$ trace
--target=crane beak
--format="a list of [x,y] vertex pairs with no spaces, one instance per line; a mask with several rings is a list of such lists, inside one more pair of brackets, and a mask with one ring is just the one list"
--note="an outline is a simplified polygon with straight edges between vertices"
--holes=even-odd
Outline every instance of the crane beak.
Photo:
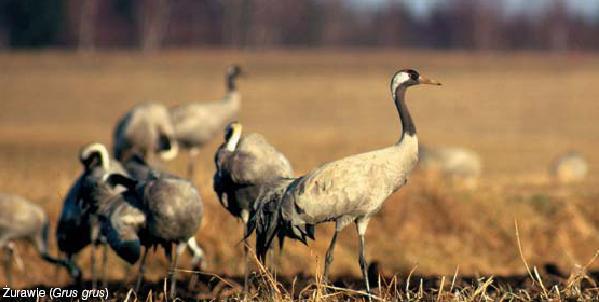
[[434,80],[421,77],[420,76],[419,81],[418,79],[419,84],[423,84],[436,85],[438,86],[443,85],[439,82]]

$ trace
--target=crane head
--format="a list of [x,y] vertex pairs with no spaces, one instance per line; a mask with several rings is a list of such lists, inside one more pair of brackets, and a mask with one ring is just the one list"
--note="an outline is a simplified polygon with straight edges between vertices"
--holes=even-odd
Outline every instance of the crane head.
[[110,157],[107,148],[102,144],[96,142],[85,145],[80,151],[79,156],[80,161],[84,167],[88,168],[93,168],[97,166],[102,166],[105,170],[109,170],[109,165]]
[[227,73],[228,77],[237,77],[243,75],[244,73],[240,66],[236,64],[232,64],[234,65],[229,66]]
[[422,77],[418,71],[411,69],[403,69],[396,72],[392,78],[391,83],[391,92],[395,93],[398,87],[407,87],[420,84],[441,85],[440,82]]
[[242,124],[239,122],[235,121],[228,124],[225,130],[225,141],[227,150],[232,151],[234,151],[241,137],[242,131]]

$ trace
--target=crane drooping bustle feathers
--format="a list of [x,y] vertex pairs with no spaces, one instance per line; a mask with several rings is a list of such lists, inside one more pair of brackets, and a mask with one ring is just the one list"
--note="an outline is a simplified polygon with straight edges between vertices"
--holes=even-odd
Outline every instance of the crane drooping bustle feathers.
[[293,170],[287,158],[275,148],[261,135],[254,133],[242,135],[242,124],[238,122],[230,122],[225,129],[225,139],[215,154],[215,163],[216,169],[213,179],[213,188],[222,206],[227,209],[232,216],[241,219],[244,224],[243,236],[245,263],[244,292],[247,292],[249,273],[248,268],[249,264],[248,251],[246,241],[251,228],[250,221],[254,224],[255,203],[257,198],[267,187],[269,183],[283,179],[293,177]]
[[[256,254],[261,261],[264,261],[267,253],[271,246],[275,236],[279,237],[280,247],[282,250],[285,237],[296,239],[307,245],[308,243],[308,238],[314,239],[314,224],[295,225],[286,220],[281,217],[281,201],[287,189],[292,186],[298,180],[294,178],[281,178],[262,185],[260,192],[255,202],[255,213],[250,219],[245,237],[249,237],[256,230]],[[296,210],[301,211],[298,207]]]
[[370,294],[370,287],[367,276],[367,264],[365,256],[365,235],[369,219],[380,210],[387,197],[405,185],[407,178],[418,161],[418,140],[415,126],[406,105],[405,94],[408,87],[420,84],[440,85],[440,83],[424,78],[415,70],[407,69],[395,73],[391,81],[391,91],[402,125],[401,135],[397,143],[389,147],[346,157],[342,159],[322,165],[296,180],[280,183],[274,186],[274,190],[263,194],[257,203],[259,208],[256,217],[256,232],[261,241],[256,248],[262,252],[268,250],[275,235],[297,238],[305,242],[306,238],[313,237],[312,225],[330,221],[336,221],[335,233],[327,251],[323,277],[327,279],[328,269],[333,260],[333,254],[338,233],[346,226],[352,222],[356,224],[359,240],[359,262],[367,290]]

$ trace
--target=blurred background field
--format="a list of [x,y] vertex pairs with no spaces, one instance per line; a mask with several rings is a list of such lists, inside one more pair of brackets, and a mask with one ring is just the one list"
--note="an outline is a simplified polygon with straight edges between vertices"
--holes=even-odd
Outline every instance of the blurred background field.
[[[47,210],[55,227],[65,193],[80,172],[77,154],[82,145],[95,140],[110,145],[113,126],[123,113],[139,102],[154,101],[169,105],[220,98],[224,92],[224,74],[228,64],[239,63],[248,74],[239,84],[243,99],[240,119],[246,132],[260,132],[289,158],[298,176],[323,163],[349,155],[394,144],[401,132],[388,81],[395,70],[410,67],[444,84],[440,87],[417,87],[408,92],[408,102],[422,144],[434,147],[454,146],[472,149],[481,157],[483,166],[478,187],[471,191],[415,171],[406,187],[391,197],[370,225],[367,235],[367,258],[379,262],[383,274],[407,276],[412,269],[423,275],[453,275],[458,267],[460,274],[479,275],[525,274],[518,250],[514,220],[518,221],[524,257],[534,266],[555,263],[567,274],[578,264],[585,264],[599,248],[599,110],[599,54],[599,1],[553,0],[342,1],[338,0],[283,1],[151,0],[70,1],[2,0],[0,4],[0,191],[24,195]],[[234,220],[218,203],[212,190],[213,154],[222,138],[217,138],[200,152],[195,183],[200,189],[206,206],[206,218],[197,239],[207,252],[207,271],[226,276],[242,274],[241,223]],[[307,247],[291,242],[278,264],[278,273],[289,276],[319,272],[333,225],[317,226],[317,240]],[[21,244],[18,248],[26,262],[26,272],[16,272],[16,287],[69,284],[67,275],[40,261],[31,247]],[[559,154],[576,150],[588,160],[589,172],[585,180],[570,184],[558,183],[548,175],[549,165]],[[331,274],[358,276],[356,233],[350,228],[341,234]],[[129,289],[136,272],[111,255],[110,279],[122,280]],[[160,252],[149,263],[149,277],[155,281],[162,277],[168,264]],[[163,168],[180,175],[185,175],[185,154]],[[78,258],[88,279],[89,275],[89,250]]]
[[[405,189],[391,197],[368,229],[368,258],[379,261],[386,273],[407,274],[414,266],[422,274],[452,274],[459,265],[461,273],[508,274],[525,272],[516,248],[514,219],[518,219],[526,257],[535,264],[554,262],[566,270],[591,258],[599,243],[599,212],[597,179],[599,140],[595,80],[599,57],[589,55],[487,54],[385,51],[292,51],[247,52],[214,50],[210,51],[171,51],[142,57],[130,52],[114,52],[83,57],[61,51],[0,54],[2,101],[0,107],[0,152],[2,191],[21,194],[41,204],[56,220],[66,191],[80,171],[77,155],[80,145],[94,140],[110,144],[112,127],[121,114],[140,101],[155,100],[171,105],[195,100],[216,99],[223,93],[223,71],[230,62],[239,62],[249,73],[239,84],[244,98],[240,119],[249,131],[262,133],[288,156],[299,175],[322,163],[359,152],[386,146],[396,142],[401,129],[390,96],[387,80],[396,68],[414,67],[445,84],[440,88],[417,87],[407,95],[422,143],[433,146],[464,146],[479,152],[484,166],[479,188],[469,192],[416,174]],[[221,139],[217,138],[200,154],[199,176],[195,179],[207,206],[205,223],[197,238],[208,253],[208,270],[221,274],[241,274],[241,226],[218,203],[210,186],[214,170],[213,153]],[[327,245],[332,226],[318,227],[317,240],[308,248],[291,242],[279,269],[283,274],[314,273]],[[574,149],[588,157],[591,174],[585,182],[568,185],[558,184],[547,176],[548,165],[557,154]],[[20,278],[18,285],[67,283],[66,273],[59,279],[49,278],[55,271],[35,257],[32,250],[26,251],[29,276]],[[348,230],[342,234],[333,274],[357,274],[354,231]],[[182,156],[165,168],[184,175],[186,158]],[[166,263],[160,254],[150,270],[156,278],[162,275]],[[126,267],[113,257],[114,267],[110,271],[113,278],[124,278]],[[85,252],[80,258],[84,268],[89,258]]]

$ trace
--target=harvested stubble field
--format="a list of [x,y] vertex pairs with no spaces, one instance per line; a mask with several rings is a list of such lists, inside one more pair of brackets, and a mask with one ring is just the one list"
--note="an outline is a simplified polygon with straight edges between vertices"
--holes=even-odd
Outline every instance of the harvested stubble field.
[[[383,277],[380,297],[404,299],[500,298],[503,294],[524,297],[597,297],[593,282],[582,282],[582,293],[576,282],[568,285],[567,276],[573,272],[577,277],[599,248],[599,148],[598,56],[575,54],[545,55],[530,53],[510,55],[468,53],[337,51],[237,52],[206,50],[202,51],[171,51],[156,55],[116,52],[79,56],[69,52],[5,53],[0,55],[0,191],[21,194],[45,207],[55,225],[67,189],[80,172],[77,153],[81,145],[94,140],[110,144],[112,125],[128,108],[141,101],[157,101],[168,104],[220,98],[224,91],[224,70],[229,63],[241,63],[248,75],[239,83],[243,96],[242,122],[246,131],[262,133],[289,158],[299,175],[322,163],[348,155],[390,145],[397,140],[401,129],[390,96],[388,81],[395,69],[412,67],[445,84],[441,87],[416,87],[408,93],[408,103],[417,126],[421,142],[430,146],[463,146],[479,152],[485,166],[478,190],[466,191],[415,173],[405,188],[391,197],[370,224],[367,235],[367,259],[376,262]],[[182,281],[181,298],[216,298],[215,293],[235,296],[243,269],[240,225],[219,205],[212,190],[213,154],[220,141],[219,137],[201,152],[195,184],[200,188],[206,207],[205,221],[197,239],[207,253],[207,272],[223,277],[234,289],[219,285],[207,275],[198,275],[200,282],[187,289],[187,281]],[[282,257],[276,257],[278,279],[285,289],[274,287],[265,275],[256,279],[262,297],[288,299],[313,282],[303,297],[317,300],[359,298],[358,294],[324,289],[311,276],[319,272],[334,226],[322,224],[309,248],[289,241]],[[332,269],[333,285],[361,289],[355,230],[350,226],[340,236]],[[21,244],[19,250],[25,261],[25,272],[15,271],[17,287],[68,286],[67,275],[42,262],[31,248]],[[545,175],[550,162],[555,156],[569,150],[579,150],[589,160],[590,174],[585,182],[560,186]],[[126,266],[111,253],[109,275],[111,292],[122,300],[134,281],[136,269]],[[159,300],[167,262],[160,251],[149,260],[148,286]],[[184,154],[164,168],[181,175],[185,173],[186,158]],[[532,267],[537,267],[544,286],[531,281],[522,258]],[[89,253],[87,249],[78,260],[89,279]],[[490,276],[518,276],[503,282],[497,277],[487,284]],[[191,280],[192,272],[180,272],[180,279]],[[515,223],[517,219],[522,256],[518,248]],[[588,270],[599,269],[599,263],[591,263]],[[555,264],[565,277],[556,277]],[[189,268],[187,257],[180,267]],[[411,272],[409,291],[405,286]],[[461,294],[454,294],[456,288],[464,289]]]

